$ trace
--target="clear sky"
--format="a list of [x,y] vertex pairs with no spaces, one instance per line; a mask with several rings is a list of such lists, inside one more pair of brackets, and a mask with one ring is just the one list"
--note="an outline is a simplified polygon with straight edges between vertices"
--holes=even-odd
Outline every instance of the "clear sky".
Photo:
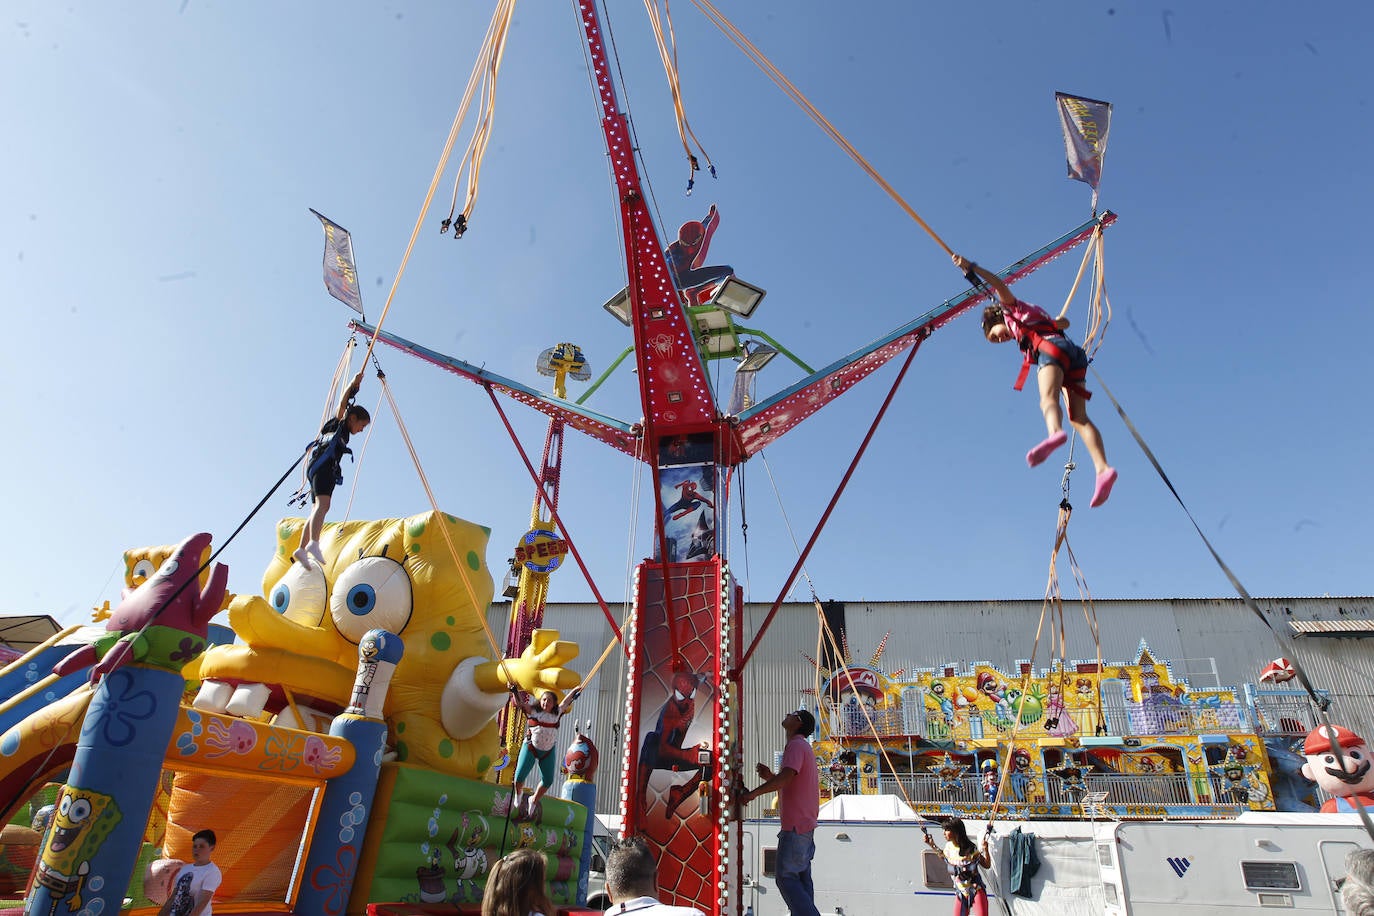
[[[323,290],[318,209],[352,231],[369,318],[380,315],[442,148],[493,4],[170,0],[132,4],[15,0],[0,23],[0,295],[9,340],[0,367],[7,402],[2,611],[80,620],[118,589],[121,551],[207,530],[226,539],[314,434],[351,314]],[[1096,363],[1223,555],[1255,595],[1370,595],[1369,281],[1374,202],[1367,3],[1210,2],[1201,4],[720,2],[723,11],[787,74],[952,246],[987,264],[1006,265],[1088,218],[1089,188],[1065,178],[1056,89],[1115,103],[1101,202],[1122,217],[1107,237],[1107,280],[1116,315]],[[612,0],[610,22],[659,219],[670,228],[718,203],[723,218],[710,255],[769,292],[754,321],[814,366],[823,366],[963,290],[947,256],[688,3],[673,4],[686,111],[720,172],[684,197],[685,167],[642,3]],[[497,90],[495,125],[471,230],[461,241],[439,234],[458,160],[450,164],[387,317],[388,330],[542,388],[533,366],[540,350],[564,340],[579,344],[599,372],[630,340],[599,306],[625,283],[616,209],[572,3],[526,2],[518,8]],[[1044,434],[1033,393],[1011,391],[1020,355],[985,343],[971,314],[926,342],[807,567],[823,599],[993,599],[1043,594],[1064,457],[1028,471],[1022,456]],[[1088,462],[1075,473],[1071,542],[1096,597],[1230,596],[1230,587],[1102,394],[1090,403],[1121,479],[1108,506],[1090,511]],[[493,529],[487,561],[498,574],[527,522],[534,489],[485,394],[473,385],[381,347],[382,364],[441,507]],[[745,466],[748,549],[735,534],[732,561],[752,600],[772,600],[890,385],[895,362]],[[620,600],[631,560],[646,554],[652,515],[630,461],[570,432],[560,508],[604,595]],[[369,375],[360,402],[381,409],[362,466],[349,465],[331,519],[341,519],[355,478],[354,518],[406,516],[429,508],[396,424]],[[225,552],[235,591],[257,589],[293,478]],[[1020,295],[1056,311],[1079,263],[1075,254],[1018,286]],[[588,406],[632,422],[640,416],[634,375],[618,371]],[[544,419],[508,404],[527,451],[541,451]],[[553,600],[584,600],[591,592],[571,565],[552,580]],[[801,373],[778,359],[759,377],[761,396],[795,382]]]

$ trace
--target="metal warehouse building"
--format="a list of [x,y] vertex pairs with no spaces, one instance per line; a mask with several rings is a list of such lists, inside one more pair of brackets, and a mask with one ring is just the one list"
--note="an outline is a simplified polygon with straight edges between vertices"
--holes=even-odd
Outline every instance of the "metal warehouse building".
[[[1272,627],[1290,641],[1286,647],[1238,598],[1117,600],[1093,600],[1104,663],[1133,662],[1143,640],[1156,658],[1170,661],[1173,673],[1196,687],[1254,684],[1265,664],[1283,654],[1298,662],[1317,688],[1330,694],[1330,719],[1374,741],[1374,598],[1368,597],[1256,598]],[[962,671],[975,662],[988,662],[1011,674],[1031,654],[1042,615],[1041,600],[988,601],[826,602],[832,630],[843,633],[855,664],[865,664],[887,635],[888,639],[879,667],[886,672],[954,666]],[[818,612],[811,602],[784,603],[744,672],[742,716],[746,770],[759,761],[771,763],[782,746],[781,718],[801,704],[812,705],[819,640]],[[599,811],[613,814],[618,808],[617,782],[621,759],[624,663],[617,651],[588,685],[569,718],[592,721],[590,734],[601,751]],[[586,672],[613,637],[600,607],[593,603],[549,603],[544,624],[582,647],[573,668]],[[1069,659],[1094,660],[1097,651],[1079,601],[1064,601]],[[747,603],[742,619],[745,644],[751,641],[770,606]],[[498,603],[489,610],[494,630],[504,631],[511,605]],[[1035,668],[1048,666],[1047,637],[1042,635]],[[571,741],[572,726],[565,723],[561,744]],[[623,606],[612,608],[622,618]]]

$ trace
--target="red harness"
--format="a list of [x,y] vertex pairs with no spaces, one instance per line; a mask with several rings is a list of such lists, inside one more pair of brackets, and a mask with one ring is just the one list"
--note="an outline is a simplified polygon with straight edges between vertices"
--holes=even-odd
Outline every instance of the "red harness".
[[1047,356],[1060,366],[1064,377],[1063,384],[1065,388],[1079,395],[1085,400],[1090,399],[1092,395],[1085,387],[1086,375],[1086,366],[1073,367],[1070,355],[1051,338],[1062,338],[1062,334],[1052,321],[1023,326],[1019,345],[1024,354],[1023,363],[1013,387],[1018,391],[1022,390],[1031,369],[1037,362],[1039,353]]

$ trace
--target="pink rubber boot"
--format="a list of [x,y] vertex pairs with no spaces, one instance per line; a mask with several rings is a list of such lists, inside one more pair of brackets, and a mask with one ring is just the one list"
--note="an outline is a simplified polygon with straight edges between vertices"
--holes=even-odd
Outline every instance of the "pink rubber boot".
[[1030,450],[1026,456],[1028,467],[1034,467],[1040,464],[1054,451],[1067,441],[1067,434],[1062,430],[1049,436]]
[[1090,503],[1090,507],[1098,507],[1107,501],[1118,477],[1117,471],[1112,468],[1108,468],[1097,475],[1094,494]]

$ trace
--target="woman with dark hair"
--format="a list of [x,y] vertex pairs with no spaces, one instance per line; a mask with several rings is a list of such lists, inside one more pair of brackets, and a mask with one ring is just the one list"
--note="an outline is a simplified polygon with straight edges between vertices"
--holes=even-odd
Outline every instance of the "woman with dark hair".
[[986,834],[980,849],[969,838],[963,821],[957,817],[949,817],[942,825],[946,841],[945,847],[941,850],[927,832],[924,837],[927,845],[941,854],[947,864],[956,892],[954,916],[988,916],[987,894],[980,868],[991,868],[991,860]]
[[531,849],[521,847],[496,862],[489,873],[482,901],[481,916],[553,916],[555,909],[545,893],[546,870],[544,857]]

